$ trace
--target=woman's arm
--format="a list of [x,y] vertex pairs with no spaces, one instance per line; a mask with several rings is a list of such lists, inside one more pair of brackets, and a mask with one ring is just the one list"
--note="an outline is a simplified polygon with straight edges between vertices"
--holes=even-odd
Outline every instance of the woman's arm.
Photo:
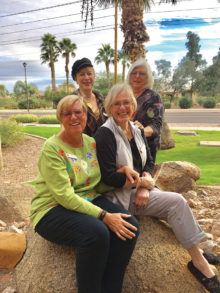
[[100,127],[97,131],[94,137],[96,141],[97,155],[100,167],[101,173],[101,180],[106,184],[114,187],[119,188],[123,187],[126,182],[126,176],[124,172],[119,172],[117,167],[116,164],[116,159],[117,147],[115,138],[113,133],[108,128],[104,127]]

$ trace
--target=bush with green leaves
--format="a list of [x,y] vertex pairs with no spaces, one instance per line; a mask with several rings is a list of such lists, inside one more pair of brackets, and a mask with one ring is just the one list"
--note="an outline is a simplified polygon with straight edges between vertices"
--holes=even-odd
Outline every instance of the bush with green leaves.
[[39,124],[59,124],[59,122],[56,117],[56,115],[44,115],[38,118],[40,119],[38,120]]
[[17,115],[13,115],[9,118],[12,120],[15,120],[17,122],[27,123],[36,122],[38,121],[38,116],[33,114],[19,114]]
[[15,120],[11,119],[0,119],[0,129],[1,143],[3,147],[10,146],[17,144],[24,136],[23,129],[23,125],[16,122]]
[[182,97],[179,101],[179,107],[182,109],[187,109],[192,107],[193,103],[192,99],[190,97],[186,96]]
[[215,108],[216,106],[216,102],[214,98],[206,98],[205,100],[204,98],[203,107],[206,108]]
[[197,103],[201,106],[203,106],[203,105],[205,98],[203,97],[198,97],[197,99]]
[[70,94],[70,93],[67,92],[63,90],[58,92],[57,91],[54,95],[53,93],[53,102],[56,107],[57,105],[62,98]]
[[171,104],[169,102],[165,102],[164,105],[165,110],[166,109],[170,109],[171,108]]
[[16,100],[12,98],[3,98],[1,99],[0,100],[0,108],[11,109],[16,109],[18,108],[18,104]]
[[19,109],[27,109],[27,104],[28,102],[29,104],[29,109],[34,109],[39,108],[39,104],[40,104],[38,99],[34,98],[30,98],[29,98],[27,103],[27,100],[28,99],[21,99],[18,101],[18,105]]

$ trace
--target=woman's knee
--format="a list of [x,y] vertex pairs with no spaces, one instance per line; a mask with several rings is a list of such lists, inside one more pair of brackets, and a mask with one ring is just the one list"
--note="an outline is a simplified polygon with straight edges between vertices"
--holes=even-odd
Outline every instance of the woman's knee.
[[83,238],[81,242],[81,246],[85,247],[89,247],[92,249],[99,249],[108,248],[109,246],[110,240],[110,236],[109,231],[106,225],[100,221],[101,222],[98,222],[88,234],[83,236]]

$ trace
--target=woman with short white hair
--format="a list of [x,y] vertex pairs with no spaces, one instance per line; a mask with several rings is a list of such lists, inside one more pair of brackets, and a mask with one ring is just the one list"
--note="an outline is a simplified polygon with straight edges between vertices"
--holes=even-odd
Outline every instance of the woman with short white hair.
[[154,81],[151,69],[149,65],[145,59],[141,58],[134,62],[130,68],[127,77],[126,81],[131,87],[133,91],[134,96],[137,101],[137,109],[133,118],[134,122],[139,128],[143,129],[149,145],[152,157],[155,163],[156,157],[156,153],[160,146],[161,133],[163,120],[164,110],[163,102],[159,94],[152,90]]

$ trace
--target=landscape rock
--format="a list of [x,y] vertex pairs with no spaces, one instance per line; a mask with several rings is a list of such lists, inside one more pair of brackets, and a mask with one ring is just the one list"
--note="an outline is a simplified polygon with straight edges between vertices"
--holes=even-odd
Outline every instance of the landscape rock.
[[[189,292],[198,293],[205,292],[201,284],[199,284],[187,269],[187,263],[190,259],[187,253],[179,244],[170,228],[162,222],[150,217],[138,218],[140,225],[141,232],[137,243],[136,248],[126,272],[123,287],[123,293],[141,293],[145,292],[158,293],[166,292],[173,293],[182,293]],[[38,234],[33,232],[32,228],[29,228],[27,234],[27,250],[24,256],[16,268],[16,276],[17,288],[19,293],[37,293],[41,292],[48,293],[77,293],[75,274],[75,250],[69,247],[53,244],[41,238]]]
[[204,250],[205,251],[211,251],[209,252],[213,251],[213,250],[217,245],[217,243],[211,240],[207,240],[205,241],[200,244],[200,248]]
[[220,221],[214,221],[212,229],[212,233],[216,235],[216,236],[220,236]]
[[156,181],[156,185],[161,189],[165,191],[169,191],[178,192],[180,193],[195,189],[196,183],[196,179],[197,181],[200,177],[201,173],[200,167],[199,169],[195,164],[189,162],[181,161],[170,161],[157,165],[157,167],[159,170],[158,175]]
[[175,141],[170,130],[167,122],[166,119],[164,119],[162,127],[161,138],[161,144],[160,149],[164,150],[168,149],[176,147],[175,146]]

